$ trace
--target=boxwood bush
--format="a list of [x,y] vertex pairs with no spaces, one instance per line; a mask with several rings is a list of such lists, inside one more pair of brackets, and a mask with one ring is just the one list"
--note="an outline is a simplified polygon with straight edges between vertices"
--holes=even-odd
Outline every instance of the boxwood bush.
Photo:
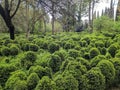
[[115,70],[114,66],[110,61],[106,60],[104,60],[100,61],[97,65],[97,67],[99,67],[101,71],[101,73],[105,76],[105,80],[107,88],[111,85],[112,85],[113,82],[115,77]]
[[48,45],[48,49],[50,53],[54,53],[54,52],[59,50],[60,46],[57,44],[52,42],[53,43],[51,43]]
[[94,57],[99,55],[100,53],[100,51],[96,48],[91,48],[89,54],[90,52],[90,57],[91,59],[94,58]]
[[11,55],[13,56],[18,55],[19,51],[20,51],[18,47],[15,45],[11,45],[10,50],[10,55]]
[[96,70],[92,69],[88,71],[85,75],[88,79],[89,89],[87,90],[104,90],[105,88],[105,77],[101,72],[98,67],[98,70]]
[[6,47],[2,47],[1,52],[2,55],[5,56],[9,56],[10,54],[10,48]]

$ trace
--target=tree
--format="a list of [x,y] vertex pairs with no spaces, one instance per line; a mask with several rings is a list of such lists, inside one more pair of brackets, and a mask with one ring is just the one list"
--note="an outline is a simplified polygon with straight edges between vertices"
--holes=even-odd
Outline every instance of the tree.
[[[18,0],[15,10],[13,12],[13,3],[17,1],[12,0],[8,1],[10,0],[5,0],[3,1],[0,3],[0,14],[5,22],[9,30],[10,34],[10,39],[14,40],[15,39],[14,32],[15,28],[12,22],[12,18],[14,17],[18,10],[21,2],[21,0]],[[3,7],[1,3],[3,2],[4,4],[4,5]]]

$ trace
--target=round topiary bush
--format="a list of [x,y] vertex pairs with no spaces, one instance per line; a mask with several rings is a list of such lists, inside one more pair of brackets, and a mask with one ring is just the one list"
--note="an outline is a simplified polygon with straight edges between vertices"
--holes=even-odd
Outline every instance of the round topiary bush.
[[104,90],[105,88],[105,77],[104,76],[99,69],[98,67],[98,70],[96,70],[92,69],[88,71],[85,75],[87,77],[89,86],[88,90]]
[[114,44],[110,45],[110,47],[108,49],[109,54],[110,53],[112,57],[115,57],[116,52],[118,49],[117,45],[118,46],[117,44]]
[[81,47],[85,47],[88,46],[87,42],[84,40],[79,42]]
[[81,57],[75,59],[83,65],[86,66],[87,70],[91,69],[90,68],[90,62],[87,60]]
[[117,58],[116,57],[113,61],[112,59],[113,63],[113,64],[115,68],[115,73],[116,73],[114,81],[114,85],[116,86],[120,84],[120,60]]
[[48,47],[48,49],[50,53],[54,53],[54,52],[59,50],[60,46],[58,44],[54,43],[50,43]]
[[54,73],[55,72],[59,71],[60,67],[62,63],[61,58],[57,55],[51,55],[51,57],[49,61],[49,65],[52,69]]
[[56,86],[55,82],[50,79],[49,77],[46,76],[42,77],[42,78],[37,85],[35,89],[36,90],[56,90]]
[[29,69],[31,65],[32,66],[33,65],[37,58],[37,55],[32,51],[28,51],[28,53],[27,51],[22,59],[21,57],[21,64],[24,68]]
[[28,90],[27,86],[27,82],[24,80],[18,80],[15,85],[13,90]]
[[29,51],[29,47],[30,43],[26,43],[22,45],[21,48],[23,51]]
[[102,47],[100,48],[105,47],[104,42],[100,41],[96,41],[98,42],[95,42],[95,46],[98,47]]
[[106,57],[102,55],[99,55],[97,56],[90,61],[90,66],[92,67],[96,67],[96,66],[101,60],[105,60],[106,58]]
[[32,63],[35,62],[36,58],[37,60],[37,55],[33,52],[32,51],[28,51],[27,53],[26,51],[24,58],[27,60],[31,61]]
[[99,55],[100,53],[100,51],[96,48],[91,48],[89,54],[90,52],[90,57],[91,59],[94,58],[94,57]]
[[39,76],[40,80],[43,76],[47,76],[51,78],[52,74],[52,70],[50,68],[46,67],[45,68],[41,66],[31,66],[29,70],[29,74],[34,73],[35,73]]
[[75,47],[73,43],[69,42],[66,42],[63,48],[67,50],[70,49],[74,48]]
[[30,44],[29,46],[29,50],[32,51],[37,52],[39,50],[39,46],[35,44]]
[[58,52],[57,50],[54,54],[54,55],[58,55],[61,59],[63,61],[66,59],[67,53],[65,50],[59,50]]
[[15,45],[11,45],[10,50],[10,55],[14,56],[17,55],[18,55],[19,51],[19,48]]
[[38,83],[40,79],[36,73],[31,73],[27,79],[27,82],[28,90],[33,90],[36,86]]
[[80,55],[79,51],[72,49],[71,48],[68,52],[69,56],[75,58],[79,57]]
[[102,55],[106,55],[107,51],[105,47],[101,48],[100,47],[100,52]]
[[5,56],[9,56],[10,54],[10,48],[6,47],[2,47],[1,52],[2,55]]
[[101,61],[97,64],[98,65],[96,66],[100,68],[101,72],[105,77],[106,86],[108,87],[113,83],[115,76],[115,70],[114,65],[109,61],[107,60],[103,60]]

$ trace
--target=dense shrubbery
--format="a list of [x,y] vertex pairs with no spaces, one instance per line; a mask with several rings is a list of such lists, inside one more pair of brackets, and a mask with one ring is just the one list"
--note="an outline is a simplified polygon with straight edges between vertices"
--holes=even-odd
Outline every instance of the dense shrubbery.
[[90,58],[94,58],[94,57],[99,55],[100,53],[100,52],[97,48],[93,48],[91,49],[90,50]]
[[88,90],[110,90],[109,88],[112,86],[119,86],[120,82],[120,62],[119,58],[120,56],[119,43],[120,45],[119,38],[119,34],[118,32],[116,36],[115,33],[111,34],[107,33],[101,34],[99,33],[86,35],[85,31],[84,34],[70,33],[64,34],[48,35],[44,36],[38,35],[31,36],[29,40],[27,40],[23,39],[23,36],[19,36],[18,39],[14,40],[10,40],[5,37],[1,42],[0,40],[0,90],[35,90]]
[[101,71],[101,73],[105,76],[106,86],[108,87],[113,83],[115,76],[115,70],[114,66],[110,61],[106,60],[104,60],[100,61],[97,65],[97,67],[99,67]]
[[49,52],[54,53],[54,52],[59,50],[60,46],[58,44],[54,43],[50,43],[48,47]]

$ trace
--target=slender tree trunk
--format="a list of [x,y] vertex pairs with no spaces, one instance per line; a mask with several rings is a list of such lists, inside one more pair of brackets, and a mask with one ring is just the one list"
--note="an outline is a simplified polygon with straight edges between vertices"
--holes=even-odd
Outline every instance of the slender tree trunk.
[[52,36],[54,33],[54,23],[55,19],[54,12],[55,14],[54,9],[54,1],[52,4],[52,11],[53,9],[52,14]]
[[10,35],[10,39],[14,40],[15,38],[14,33],[14,29],[15,31],[14,25],[11,25],[7,28],[9,28]]

